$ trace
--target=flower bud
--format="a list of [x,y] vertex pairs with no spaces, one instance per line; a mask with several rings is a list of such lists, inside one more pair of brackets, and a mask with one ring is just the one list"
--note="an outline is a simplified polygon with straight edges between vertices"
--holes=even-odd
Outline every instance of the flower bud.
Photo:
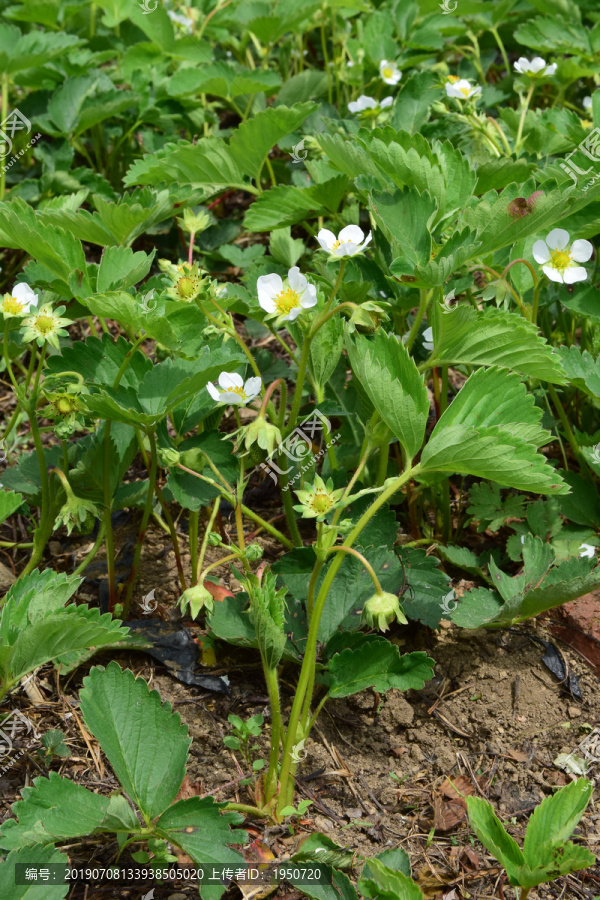
[[200,611],[204,607],[211,613],[214,605],[213,596],[203,584],[198,584],[184,591],[179,599],[178,603],[184,613],[189,605],[189,612],[192,619],[196,618]]
[[397,596],[388,592],[375,593],[365,604],[362,614],[363,621],[372,628],[376,628],[381,631],[387,631],[389,624],[395,620],[403,624],[408,624],[407,620],[402,610]]
[[159,458],[162,466],[166,467],[177,466],[181,459],[181,456],[179,452],[173,448],[159,449]]
[[276,446],[282,442],[282,436],[279,428],[267,421],[264,416],[259,415],[244,429],[244,443],[246,450],[250,450],[253,445],[257,444],[259,448],[266,451],[268,455],[272,454]]
[[190,208],[185,208],[183,216],[183,220],[181,223],[183,230],[191,234],[197,234],[204,231],[210,224],[211,220],[210,215],[206,210],[202,209],[195,215]]
[[255,562],[259,560],[263,555],[263,549],[260,544],[256,543],[252,543],[246,546],[245,555],[248,562]]

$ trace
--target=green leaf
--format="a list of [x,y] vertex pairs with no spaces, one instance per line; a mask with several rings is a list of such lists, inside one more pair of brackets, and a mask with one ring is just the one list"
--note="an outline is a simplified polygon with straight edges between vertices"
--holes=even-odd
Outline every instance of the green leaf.
[[423,900],[424,895],[416,883],[408,876],[400,871],[395,871],[377,859],[369,859],[367,865],[372,877],[366,875],[364,869],[359,882],[359,889],[366,898],[382,898],[382,900]]
[[415,187],[389,193],[374,192],[371,196],[371,209],[376,220],[381,226],[388,237],[395,240],[400,246],[403,255],[416,265],[424,264],[429,261],[431,253],[431,238],[428,228],[438,208],[436,201],[426,191],[421,195]]
[[71,886],[67,883],[54,885],[38,884],[15,885],[16,864],[46,867],[50,865],[65,865],[65,871],[69,864],[69,860],[66,854],[49,845],[34,844],[10,852],[5,860],[0,863],[0,896],[14,900],[64,900]]
[[[592,796],[593,783],[581,778],[559,790],[553,795],[545,798],[536,808],[528,822],[523,850],[525,861],[531,869],[549,866],[561,855],[556,851],[570,837],[583,814]],[[595,858],[588,852],[590,859],[589,864],[593,864]]]
[[290,107],[294,104],[311,100],[317,100],[326,96],[328,88],[328,81],[326,72],[322,72],[315,69],[306,69],[287,80],[281,88],[277,95],[277,105],[282,104]]
[[518,42],[532,49],[546,52],[555,51],[585,52],[591,55],[591,48],[589,38],[589,31],[582,26],[579,22],[557,16],[544,18],[539,17],[519,25],[515,32],[515,37]]
[[[133,345],[120,335],[115,342],[112,335],[103,334],[102,339],[95,337],[89,337],[84,341],[76,341],[70,346],[63,347],[60,353],[49,357],[46,364],[49,372],[55,375],[65,372],[74,371],[80,374],[87,384],[112,386],[127,355],[131,350]],[[119,382],[127,387],[137,388],[147,372],[152,368],[152,362],[141,350],[136,350],[131,356]]]
[[481,842],[488,850],[506,869],[511,884],[520,884],[513,879],[525,865],[524,855],[512,837],[507,833],[502,824],[495,815],[491,806],[485,799],[469,796],[466,801],[470,825]]
[[525,499],[510,493],[503,500],[498,485],[483,482],[472,487],[469,495],[470,503],[467,512],[479,523],[478,532],[482,532],[488,529],[492,531],[498,531],[508,518],[523,518],[525,514]]
[[0,70],[10,76],[27,69],[38,68],[44,66],[52,60],[64,54],[69,49],[76,47],[83,41],[75,35],[61,32],[48,33],[35,29],[23,35],[15,25],[0,24]]
[[21,494],[8,490],[3,490],[0,494],[0,525],[8,518],[23,504],[23,497]]
[[429,406],[425,384],[413,360],[402,343],[392,334],[385,334],[381,329],[372,340],[362,335],[346,336],[346,345],[353,370],[377,411],[404,447],[411,460],[421,447],[424,438]]
[[221,813],[219,806],[211,797],[203,798],[193,797],[186,800],[181,800],[169,807],[160,817],[156,825],[156,831],[158,836],[177,845],[196,862],[204,862],[238,867],[246,863],[240,853],[230,848],[227,844],[237,844],[246,843],[247,833],[239,829],[232,830],[230,826],[242,823],[243,817],[236,813]]
[[336,211],[346,191],[348,178],[340,175],[326,181],[306,188],[299,188],[288,185],[280,185],[265,192],[252,203],[244,218],[244,225],[248,230],[263,231],[277,229]]
[[[324,873],[331,874],[331,884],[320,884],[304,883],[300,884],[291,880],[291,883],[306,896],[314,900],[359,900],[359,896],[347,875],[335,868],[323,865],[323,869]],[[322,857],[326,854],[318,854]],[[310,861],[314,861],[312,857]]]
[[197,202],[201,202],[217,193],[231,187],[255,193],[255,189],[245,181],[244,173],[233,157],[226,143],[221,138],[207,137],[194,146],[188,142],[181,142],[177,144],[166,144],[160,151],[145,156],[134,163],[123,180],[127,186],[135,184],[155,185],[162,184],[184,185],[188,184],[201,191]]
[[527,163],[524,159],[515,160],[511,158],[504,158],[500,159],[489,159],[477,168],[477,181],[474,193],[481,196],[491,190],[501,190],[511,183],[522,184],[534,173],[536,166],[532,163]]
[[560,384],[565,383],[566,375],[561,362],[561,355],[540,336],[536,327],[513,314],[491,309],[480,311],[462,304],[444,313],[434,322],[434,343],[433,358],[436,363],[455,365],[461,364],[489,366],[502,366],[529,376]]
[[526,619],[536,616],[545,611],[576,599],[598,589],[600,585],[600,567],[595,565],[595,559],[580,558],[568,559],[560,565],[553,568],[544,579],[539,586],[528,593],[523,601],[521,608],[521,618]]
[[11,809],[17,818],[7,820],[0,829],[0,845],[5,849],[13,849],[33,843],[53,843],[91,834],[101,824],[109,805],[109,798],[91,791],[52,771],[47,778],[38,777],[33,780],[33,786],[22,790],[24,799],[16,802]]
[[368,687],[373,687],[377,692],[382,693],[393,687],[402,690],[422,688],[426,681],[432,677],[434,663],[424,652],[415,652],[401,656],[398,647],[383,639],[373,640],[356,650],[347,649],[333,656],[328,663],[331,680],[330,697],[346,697],[360,692]]
[[[288,268],[295,266],[305,251],[305,246],[302,239],[293,239],[291,236],[291,228],[288,226],[283,228],[275,229],[271,232],[269,243],[269,249],[270,253],[276,261]],[[315,70],[306,70],[306,72],[311,72]]]
[[141,678],[136,678],[130,670],[123,671],[116,662],[111,662],[107,668],[95,666],[84,680],[80,695],[83,718],[88,728],[97,739],[126,793],[150,820],[158,816],[173,802],[183,779],[191,739],[187,737],[188,727],[182,724],[178,713],[173,713],[169,702],[162,703],[158,692],[149,690],[147,682]]
[[141,281],[150,271],[154,257],[155,251],[148,255],[141,251],[134,253],[129,247],[108,247],[103,254],[98,271],[97,288],[98,292],[104,292],[118,289],[123,291]]
[[270,671],[275,670],[281,660],[286,644],[286,635],[284,629],[284,597],[286,589],[276,591],[274,574],[268,570],[264,575],[260,585],[254,588],[251,603],[251,614],[258,644],[264,663]]
[[339,316],[332,316],[319,330],[311,342],[310,353],[310,370],[316,383],[324,387],[328,382],[339,362],[344,348],[344,330],[343,323]]
[[409,77],[403,84],[395,100],[391,120],[391,125],[398,130],[403,129],[413,134],[417,133],[428,117],[430,105],[439,97],[439,89],[435,84],[435,78],[431,72],[417,72]]
[[590,396],[600,398],[600,359],[596,361],[589,352],[574,345],[570,347],[564,346],[558,348],[564,370],[568,376],[569,382]]

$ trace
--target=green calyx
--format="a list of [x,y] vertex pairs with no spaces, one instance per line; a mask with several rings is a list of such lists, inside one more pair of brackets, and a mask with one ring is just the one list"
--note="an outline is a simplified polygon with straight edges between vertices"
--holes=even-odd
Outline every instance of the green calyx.
[[402,624],[409,624],[400,605],[398,597],[391,593],[382,591],[373,595],[365,604],[362,614],[362,620],[370,627],[386,632],[391,624],[395,619]]

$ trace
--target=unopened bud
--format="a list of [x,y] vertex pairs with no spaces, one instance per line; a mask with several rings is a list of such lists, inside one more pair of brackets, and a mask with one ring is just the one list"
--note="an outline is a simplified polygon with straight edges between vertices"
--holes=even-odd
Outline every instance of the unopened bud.
[[407,620],[402,610],[397,596],[388,592],[381,592],[373,595],[365,604],[362,615],[363,620],[372,628],[376,628],[381,631],[387,631],[390,624],[394,619],[403,624],[408,624]]

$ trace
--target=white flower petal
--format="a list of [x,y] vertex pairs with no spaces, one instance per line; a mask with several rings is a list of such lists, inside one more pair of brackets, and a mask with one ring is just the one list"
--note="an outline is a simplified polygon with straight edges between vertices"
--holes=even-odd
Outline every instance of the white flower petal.
[[530,70],[535,73],[539,72],[546,68],[546,62],[543,58],[539,57],[534,57],[531,61]]
[[248,400],[252,399],[260,393],[262,384],[261,377],[255,376],[248,379],[244,386],[244,391],[246,395]]
[[580,557],[585,557],[592,558],[595,554],[595,549],[593,546],[586,543],[582,543],[579,548],[580,552]]
[[393,104],[394,98],[390,96],[383,99],[380,104],[381,109],[384,109],[389,107]]
[[381,60],[379,67],[380,72],[386,67],[388,66],[388,62],[386,59],[382,59],[384,60]]
[[372,238],[372,231],[370,231],[364,241],[361,245],[359,249],[361,250],[363,249],[371,242]]
[[302,309],[301,305],[293,308],[287,316],[282,317],[281,321],[294,321],[298,316]]
[[433,340],[433,329],[432,327],[428,327],[423,333],[423,337],[424,341],[428,341],[429,342]]
[[218,389],[217,389],[215,385],[209,382],[206,387],[211,396],[216,402],[220,402],[220,393]]
[[559,271],[554,268],[550,266],[543,266],[543,271],[550,280],[559,283],[563,283],[563,279],[562,275]]
[[562,250],[566,248],[569,243],[569,234],[565,229],[555,228],[548,234],[545,240],[548,247],[552,250]]
[[550,252],[545,241],[543,240],[538,240],[533,244],[532,253],[534,260],[539,264],[547,263],[550,259]]
[[221,402],[232,404],[245,404],[248,398],[242,396],[232,391],[233,392],[221,393],[220,398]]
[[364,233],[360,227],[356,225],[347,225],[339,233],[338,240],[339,238],[340,243],[344,243],[348,241],[352,242],[358,245],[364,240]]
[[283,282],[281,276],[275,272],[267,275],[261,276],[257,279],[257,290],[259,302],[262,308],[268,311],[272,311],[269,307],[278,293],[283,289]]
[[579,239],[574,241],[571,247],[571,255],[573,260],[577,262],[585,262],[589,260],[593,251],[593,245],[588,241],[584,239]]
[[587,280],[587,272],[585,268],[581,267],[570,267],[564,271],[564,284],[572,284],[576,282]]
[[520,57],[514,65],[515,70],[521,74],[525,73],[530,70],[530,63],[528,59],[524,57]]
[[360,252],[360,248],[354,243],[350,241],[346,241],[339,246],[333,251],[333,255],[337,257],[353,256]]
[[327,229],[321,229],[317,235],[317,240],[322,248],[323,250],[331,251],[332,248],[337,239],[334,233]]
[[548,66],[544,74],[547,76],[551,76],[555,73],[557,68],[557,64],[555,63]]
[[583,108],[589,111],[592,107],[592,96],[588,96],[583,99]]
[[219,386],[225,390],[231,388],[240,388],[244,386],[243,378],[237,373],[222,372],[219,376],[218,380]]
[[306,288],[300,297],[300,302],[301,308],[306,309],[313,307],[317,304],[317,291],[315,285],[308,284]]
[[308,283],[306,277],[300,272],[299,267],[295,266],[288,271],[288,281],[290,288],[298,293],[300,293],[306,289]]

